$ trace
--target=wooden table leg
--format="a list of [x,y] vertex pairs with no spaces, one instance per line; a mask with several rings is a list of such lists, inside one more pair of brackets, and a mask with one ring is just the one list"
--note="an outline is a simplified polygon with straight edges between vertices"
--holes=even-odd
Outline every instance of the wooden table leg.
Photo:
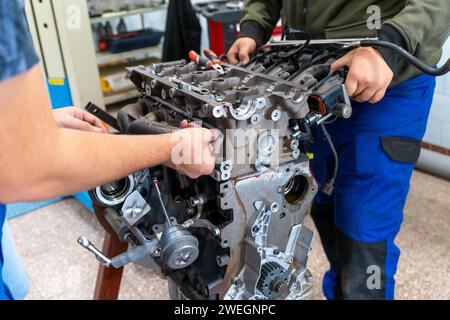
[[[94,296],[94,300],[117,300],[119,293],[123,271],[123,267],[118,269],[111,267],[105,267],[101,265],[99,267]],[[108,257],[114,257],[126,251],[129,244],[121,242],[118,238],[109,228],[105,228],[106,230],[103,247],[103,253]],[[106,222],[103,217],[103,209],[94,205],[95,213],[98,219],[103,226]]]

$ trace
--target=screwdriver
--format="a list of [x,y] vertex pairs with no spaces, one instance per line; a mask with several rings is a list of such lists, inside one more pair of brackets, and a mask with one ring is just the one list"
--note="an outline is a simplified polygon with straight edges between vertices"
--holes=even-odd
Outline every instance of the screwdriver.
[[159,186],[159,182],[157,178],[152,174],[151,178],[152,180],[153,186],[154,186],[157,193],[158,198],[161,206],[162,212],[163,210],[164,215],[169,227],[172,228],[173,226],[173,224],[170,218],[165,205],[164,202]]

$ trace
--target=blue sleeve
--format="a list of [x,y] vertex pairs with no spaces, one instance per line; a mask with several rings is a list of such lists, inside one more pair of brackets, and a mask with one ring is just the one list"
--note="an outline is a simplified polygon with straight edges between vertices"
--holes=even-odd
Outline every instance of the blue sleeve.
[[38,63],[38,58],[34,49],[25,16],[24,5],[23,0],[0,0],[0,81],[7,79],[31,69],[34,65]]

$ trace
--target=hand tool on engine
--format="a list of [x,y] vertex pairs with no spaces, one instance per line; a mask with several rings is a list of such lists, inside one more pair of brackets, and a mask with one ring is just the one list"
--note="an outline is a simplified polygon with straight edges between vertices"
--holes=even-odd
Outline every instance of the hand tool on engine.
[[195,237],[182,225],[174,225],[168,214],[159,186],[159,182],[155,175],[151,174],[152,181],[161,205],[161,208],[167,221],[168,227],[163,232],[160,239],[161,251],[161,257],[168,267],[174,270],[183,269],[195,262],[199,255],[199,243],[196,237]]
[[98,249],[85,237],[79,237],[77,241],[82,247],[94,254],[98,261],[103,265],[108,267],[112,264],[111,259],[108,258]]
[[213,60],[203,57],[195,51],[191,50],[189,53],[189,57],[192,62],[199,64],[199,65],[204,67],[207,69],[213,69],[217,71],[222,74],[224,74],[225,73],[223,68],[220,63],[220,60],[213,61]]
[[207,59],[203,57],[195,51],[193,50],[192,49],[189,53],[189,57],[191,61],[200,65],[207,68],[208,66],[208,61]]
[[159,247],[159,243],[157,240],[147,241],[142,245],[133,248],[111,259],[108,258],[98,249],[85,237],[80,237],[77,241],[81,246],[89,251],[94,254],[98,261],[104,266],[109,267],[120,268],[130,263],[135,262],[143,258],[147,255],[153,255],[157,251]]
[[157,194],[161,207],[162,210],[166,219],[169,228],[172,228],[173,226],[173,225],[172,221],[171,221],[166,208],[159,186],[159,182],[157,178],[152,174],[151,173],[151,177],[153,185],[157,193]]
[[206,49],[204,50],[204,54],[213,64],[213,68],[218,71],[222,74],[226,73],[225,72],[221,64],[222,64],[222,62],[215,52],[210,49]]
[[85,108],[86,111],[97,117],[104,122],[113,128],[118,131],[120,131],[117,121],[118,120],[106,112],[96,105],[91,102],[89,102]]
[[216,53],[210,49],[204,49],[204,51],[203,52],[206,57],[212,61],[220,61]]

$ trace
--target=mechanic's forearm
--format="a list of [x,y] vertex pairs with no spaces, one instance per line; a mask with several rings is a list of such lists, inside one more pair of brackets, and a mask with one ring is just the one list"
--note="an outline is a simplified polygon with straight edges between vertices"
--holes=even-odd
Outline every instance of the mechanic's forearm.
[[[8,192],[2,192],[2,200],[8,203],[22,201],[36,201],[76,193],[118,179],[141,169],[158,165],[169,161],[172,147],[171,137],[167,135],[159,136],[118,136],[89,133],[61,129],[54,139],[47,140],[48,145],[37,145],[33,156],[24,155],[24,159],[12,162],[11,164],[7,181],[1,182],[8,186]],[[29,165],[32,157],[33,165]]]
[[126,136],[94,134],[69,130],[60,130],[59,145],[59,153],[51,165],[47,165],[46,173],[39,176],[34,176],[34,183],[28,194],[33,200],[70,194],[91,188],[123,177],[129,174],[145,168],[152,167],[169,162],[172,148],[172,143],[170,135],[152,136]]

